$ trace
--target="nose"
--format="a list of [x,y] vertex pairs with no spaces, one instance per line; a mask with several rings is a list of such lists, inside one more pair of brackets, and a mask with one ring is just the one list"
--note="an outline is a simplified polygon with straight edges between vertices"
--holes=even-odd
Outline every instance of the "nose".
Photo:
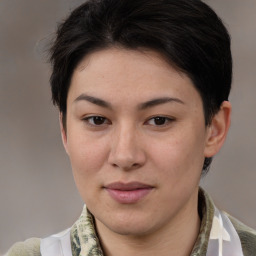
[[113,134],[111,144],[111,148],[108,160],[111,165],[118,168],[122,170],[131,170],[139,168],[144,165],[146,160],[146,156],[143,147],[141,143],[141,138],[134,127],[126,127],[120,128],[116,130]]

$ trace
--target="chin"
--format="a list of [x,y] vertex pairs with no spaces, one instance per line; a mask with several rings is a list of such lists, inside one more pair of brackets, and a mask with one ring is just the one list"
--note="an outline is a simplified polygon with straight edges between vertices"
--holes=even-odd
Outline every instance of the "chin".
[[152,216],[145,216],[145,214],[143,214],[136,212],[128,212],[124,213],[114,214],[110,217],[104,216],[105,217],[99,220],[105,227],[106,228],[117,234],[121,235],[130,236],[142,236],[148,234],[153,230],[154,230],[154,224],[152,220]]
[[109,226],[108,228],[112,230],[111,231],[117,234],[125,236],[133,236],[135,237],[144,236],[150,233],[151,229],[152,228],[148,226],[150,225],[144,225],[137,223],[130,223],[127,225],[126,223],[125,225],[121,223]]

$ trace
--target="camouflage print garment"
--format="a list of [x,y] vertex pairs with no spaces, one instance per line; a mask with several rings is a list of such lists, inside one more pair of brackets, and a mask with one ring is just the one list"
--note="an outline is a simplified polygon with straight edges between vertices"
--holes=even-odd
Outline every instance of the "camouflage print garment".
[[[85,206],[80,217],[72,227],[71,230],[71,240],[72,256],[104,256],[95,230],[94,219],[92,215]],[[209,196],[200,188],[199,197],[199,212],[201,219],[201,225],[200,232],[190,256],[206,256],[208,244],[214,218],[215,208],[213,203]],[[256,256],[256,232],[227,214],[238,234],[241,241],[244,256]],[[40,251],[40,239],[30,239],[23,243],[19,243],[13,246],[5,256],[41,256]]]
[[77,221],[73,226],[71,230],[71,241],[72,255],[75,256],[103,256],[103,253],[100,244],[99,240],[97,237],[96,232],[94,226],[94,219],[91,213],[87,210],[86,206],[85,206],[82,213],[80,217]]

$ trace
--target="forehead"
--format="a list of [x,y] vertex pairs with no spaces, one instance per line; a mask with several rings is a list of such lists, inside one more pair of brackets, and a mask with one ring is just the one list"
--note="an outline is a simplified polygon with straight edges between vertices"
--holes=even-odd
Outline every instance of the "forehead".
[[[103,49],[91,53],[85,56],[75,69],[73,75],[74,77],[75,73],[83,71],[85,69],[92,71],[96,68],[98,74],[103,73],[109,73],[110,75],[115,72],[117,73],[126,73],[126,75],[130,77],[132,76],[134,77],[140,73],[142,74],[147,71],[164,72],[170,73],[170,71],[175,71],[176,74],[182,77],[187,76],[173,67],[175,65],[170,65],[163,55],[155,51],[148,49],[144,48],[136,49],[137,50],[115,47]],[[148,76],[152,75],[148,72]],[[100,67],[102,69],[97,69]]]
[[120,99],[146,100],[159,96],[163,97],[165,96],[186,98],[187,102],[192,97],[200,101],[201,99],[189,77],[185,74],[176,70],[158,53],[150,50],[131,50],[116,48],[111,48],[102,50],[89,54],[82,60],[74,71],[68,96],[68,100],[76,97],[80,94],[85,93],[99,97],[103,97],[111,101]]

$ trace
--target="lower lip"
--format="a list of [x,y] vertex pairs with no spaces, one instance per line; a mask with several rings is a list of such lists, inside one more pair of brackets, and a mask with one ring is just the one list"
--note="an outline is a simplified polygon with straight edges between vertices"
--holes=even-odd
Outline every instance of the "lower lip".
[[110,189],[106,189],[111,197],[116,201],[119,203],[124,204],[132,204],[137,202],[145,197],[152,191],[152,188],[143,188],[141,189],[132,190],[126,191],[122,190]]

